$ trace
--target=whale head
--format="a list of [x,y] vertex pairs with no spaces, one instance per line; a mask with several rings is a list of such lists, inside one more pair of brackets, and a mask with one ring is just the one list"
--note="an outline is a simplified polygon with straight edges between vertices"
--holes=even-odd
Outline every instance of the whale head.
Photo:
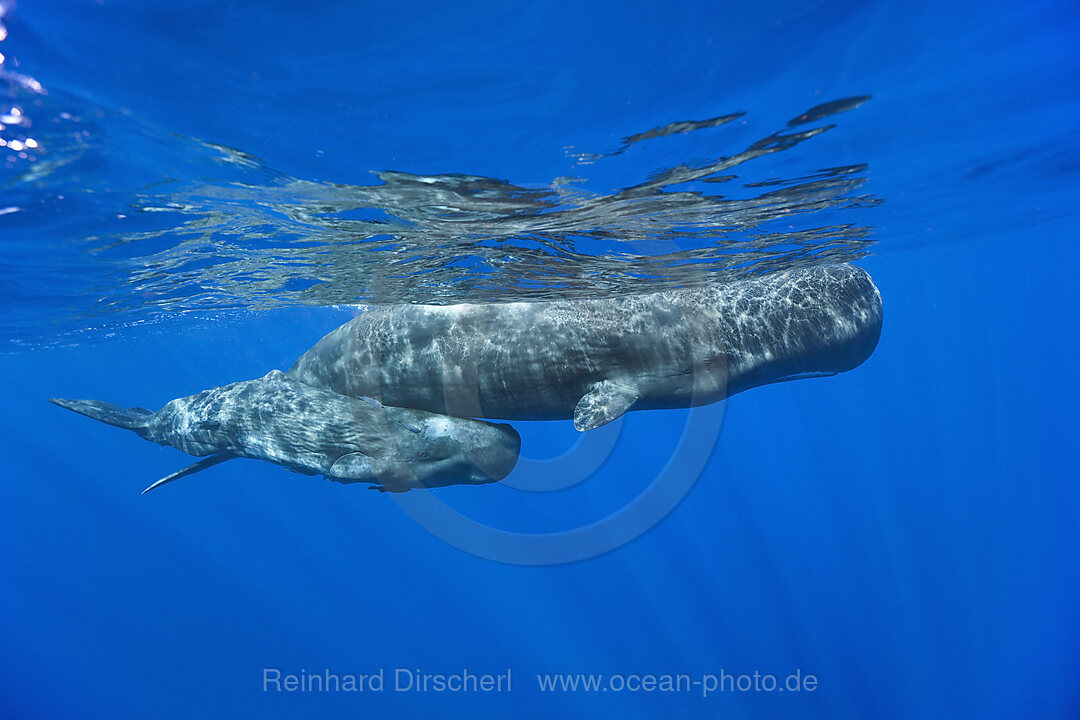
[[336,461],[327,476],[340,481],[362,481],[376,482],[379,490],[397,492],[423,487],[430,488],[459,484],[484,484],[498,481],[507,476],[516,464],[520,450],[520,436],[512,426],[409,409],[383,406],[370,399],[363,400],[379,408],[381,435],[390,449],[379,458],[354,455],[346,456]]
[[744,284],[740,291],[743,300],[754,307],[753,320],[735,334],[745,342],[739,355],[735,357],[729,383],[729,394],[765,384],[810,377],[830,376],[856,368],[871,356],[877,345],[882,331],[883,311],[881,295],[868,273],[862,268],[849,264],[819,266],[786,273],[776,273]]

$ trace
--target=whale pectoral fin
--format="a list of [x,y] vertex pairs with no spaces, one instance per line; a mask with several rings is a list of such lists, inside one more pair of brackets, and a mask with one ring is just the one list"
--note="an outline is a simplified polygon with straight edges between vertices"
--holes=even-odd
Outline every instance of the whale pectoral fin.
[[218,464],[239,457],[231,453],[221,453],[203,458],[196,462],[157,481],[145,489],[142,493],[142,495],[162,485],[201,471]]
[[351,452],[343,455],[336,460],[331,467],[327,476],[334,481],[343,483],[373,481],[376,477],[376,472],[373,463],[373,458],[361,452]]
[[627,412],[638,398],[638,392],[635,388],[608,380],[591,384],[587,393],[578,401],[574,413],[574,427],[579,431],[585,431],[601,427]]

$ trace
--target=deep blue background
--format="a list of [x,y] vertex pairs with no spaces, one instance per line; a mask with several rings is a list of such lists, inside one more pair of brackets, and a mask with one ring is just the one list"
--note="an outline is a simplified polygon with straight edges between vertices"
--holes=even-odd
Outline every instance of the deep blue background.
[[[566,567],[522,568],[495,564],[453,550],[414,524],[388,496],[299,476],[254,461],[230,463],[144,497],[138,490],[184,463],[184,456],[47,405],[46,396],[88,397],[156,407],[170,398],[284,367],[347,313],[316,309],[164,320],[70,347],[2,355],[4,479],[0,504],[0,718],[301,717],[400,715],[815,717],[1080,717],[1080,488],[1075,457],[1077,324],[1080,16],[1073,2],[1025,2],[660,4],[612,3],[157,3],[101,3],[45,1],[18,6],[1,49],[47,87],[131,115],[156,128],[238,147],[292,176],[363,184],[371,169],[473,173],[540,185],[561,174],[585,174],[596,189],[624,186],[659,166],[738,150],[817,102],[864,93],[875,99],[838,119],[842,126],[776,161],[776,173],[869,161],[871,191],[887,202],[861,216],[876,227],[877,255],[864,261],[885,297],[886,324],[876,355],[852,374],[756,389],[728,402],[724,433],[707,470],[687,499],[657,529],[615,553]],[[446,500],[510,527],[556,527],[603,515],[617,496],[651,478],[684,414],[633,413],[618,451],[588,488],[541,497],[494,487],[443,490]],[[506,695],[277,695],[260,691],[265,666],[355,673],[393,667],[514,673],[514,692]],[[813,672],[821,681],[813,694],[538,694],[538,672],[720,672]],[[171,161],[104,123],[104,153],[84,179],[119,197]],[[746,109],[749,124],[659,141],[583,172],[562,149],[609,150],[623,137],[664,123]],[[569,424],[521,427],[529,457],[553,456],[575,439]],[[79,220],[57,218],[53,234],[77,232]]]

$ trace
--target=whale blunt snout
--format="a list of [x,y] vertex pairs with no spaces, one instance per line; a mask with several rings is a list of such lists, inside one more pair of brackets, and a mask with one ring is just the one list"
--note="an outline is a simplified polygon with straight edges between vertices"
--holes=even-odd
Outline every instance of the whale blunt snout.
[[516,465],[520,454],[521,440],[519,433],[510,424],[489,424],[490,431],[485,443],[469,453],[468,459],[473,467],[475,480],[478,484],[500,481],[509,475]]
[[[728,395],[763,385],[803,378],[830,376],[855,369],[868,359],[876,349],[882,331],[883,309],[881,295],[870,276],[865,270],[850,264],[820,266],[760,279],[756,292],[762,300],[759,315],[749,322],[762,340],[760,351],[743,353],[749,360],[732,372],[728,379]],[[752,329],[742,335],[754,336]]]
[[[803,337],[795,337],[795,346],[799,348],[789,360],[802,367],[801,376],[837,374],[855,369],[868,359],[876,349],[882,331],[883,309],[881,294],[867,271],[850,263],[818,267],[809,271],[806,284],[800,288],[809,295],[809,301],[802,305],[801,325],[806,331]],[[787,380],[801,375],[794,372]]]
[[881,294],[868,272],[858,266],[850,265],[836,266],[834,271],[838,276],[839,289],[834,299],[837,311],[854,329],[846,341],[839,343],[835,358],[837,372],[849,371],[859,366],[873,354],[880,339],[883,323],[883,306]]
[[516,465],[520,453],[521,437],[512,426],[455,417],[453,432],[442,436],[437,440],[423,436],[415,436],[421,445],[409,446],[407,438],[388,462],[381,463],[377,468],[364,464],[362,457],[348,457],[335,463],[331,478],[346,482],[365,481],[375,483],[382,491],[401,492],[419,488],[435,488],[461,484],[482,485],[500,481],[510,474]]

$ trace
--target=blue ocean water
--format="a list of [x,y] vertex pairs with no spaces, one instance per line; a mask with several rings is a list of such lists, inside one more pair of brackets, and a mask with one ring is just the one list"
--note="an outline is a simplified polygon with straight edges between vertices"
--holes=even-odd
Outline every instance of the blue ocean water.
[[[1080,717],[1080,490],[1074,453],[1080,209],[1080,12],[1069,2],[807,3],[169,3],[48,1],[1,4],[0,207],[4,476],[0,523],[0,718],[440,716],[588,717],[1061,718]],[[706,411],[639,412],[585,445],[568,422],[520,423],[524,456],[509,484],[588,474],[578,486],[546,494],[498,486],[441,488],[433,494],[466,518],[519,533],[568,532],[618,513],[667,468],[682,439],[720,430],[683,501],[633,541],[576,563],[528,566],[471,555],[421,526],[407,498],[297,475],[255,460],[230,462],[142,497],[143,487],[187,463],[186,456],[48,405],[46,397],[84,397],[155,408],[172,398],[287,367],[317,339],[355,314],[355,301],[481,301],[626,292],[835,260],[852,258],[871,273],[884,296],[885,328],[874,356],[849,374],[756,388]],[[266,673],[384,675],[381,692],[278,691]],[[396,690],[397,676],[510,673],[510,691]],[[705,689],[706,677],[814,676],[797,691]],[[768,138],[835,126],[729,168],[720,166]],[[538,675],[603,675],[597,690],[542,690]],[[628,689],[645,675],[687,677],[688,691]],[[789,125],[813,107],[867,95],[808,121]],[[725,123],[669,126],[735,115]]]

